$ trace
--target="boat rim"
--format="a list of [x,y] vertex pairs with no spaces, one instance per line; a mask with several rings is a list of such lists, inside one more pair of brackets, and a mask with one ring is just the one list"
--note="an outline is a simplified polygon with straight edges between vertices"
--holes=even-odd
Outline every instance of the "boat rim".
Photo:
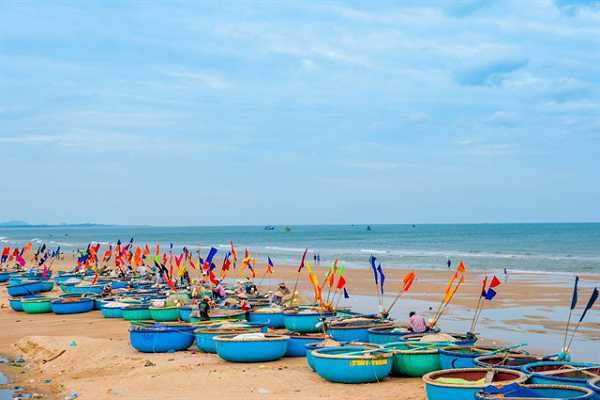
[[[221,342],[241,343],[242,342],[257,342],[280,341],[287,341],[291,338],[286,335],[269,334],[267,336],[260,338],[248,338],[240,339],[236,340],[235,337],[239,335],[236,334],[227,334],[223,335],[215,336],[213,340]],[[247,333],[252,333],[251,331]]]
[[523,383],[529,378],[525,373],[518,370],[514,370],[499,368],[459,368],[455,369],[449,369],[433,371],[424,375],[422,378],[425,384],[441,387],[466,388],[475,388],[480,389],[491,385],[488,382],[481,385],[463,385],[451,383],[445,383],[437,382],[431,377],[445,373],[451,372],[455,373],[459,372],[492,371],[495,373],[500,372],[518,376],[517,378],[501,382],[502,386],[514,383]]

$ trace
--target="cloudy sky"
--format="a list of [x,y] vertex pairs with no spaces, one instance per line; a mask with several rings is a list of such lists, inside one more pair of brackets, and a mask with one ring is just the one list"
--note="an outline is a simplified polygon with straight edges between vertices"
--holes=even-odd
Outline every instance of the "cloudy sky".
[[427,0],[323,2],[309,1],[153,2],[131,1],[58,1],[46,2],[0,2],[0,166],[3,178],[0,220],[21,219],[37,223],[78,222],[173,225],[347,223],[600,221],[600,2],[580,0]]

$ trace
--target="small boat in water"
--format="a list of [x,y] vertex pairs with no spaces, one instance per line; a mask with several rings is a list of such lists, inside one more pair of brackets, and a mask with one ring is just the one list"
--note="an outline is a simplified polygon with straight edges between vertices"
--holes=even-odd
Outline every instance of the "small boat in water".
[[544,361],[526,365],[521,369],[526,373],[530,375],[530,383],[535,384],[564,385],[584,387],[588,387],[588,382],[591,377],[600,377],[600,364],[594,363],[584,363],[553,361]]
[[470,368],[464,369],[453,369],[430,372],[423,377],[428,400],[472,400],[476,394],[489,386],[505,386],[514,383],[522,384],[526,382],[529,377],[524,373],[519,371],[500,369]]
[[344,383],[364,383],[377,382],[386,378],[391,373],[393,353],[380,348],[376,349],[372,349],[362,346],[345,346],[343,347],[328,347],[312,351],[312,363],[316,372],[323,378],[331,382]]
[[285,335],[254,333],[246,333],[242,334],[235,334],[216,336],[213,340],[215,341],[217,354],[226,361],[247,363],[248,362],[262,362],[278,360],[285,355],[287,348],[289,337]]
[[550,385],[522,385],[514,383],[498,389],[492,386],[486,388],[475,395],[475,400],[497,400],[506,399],[521,400],[544,399],[579,400],[589,400],[593,399],[594,394],[590,389],[574,386]]

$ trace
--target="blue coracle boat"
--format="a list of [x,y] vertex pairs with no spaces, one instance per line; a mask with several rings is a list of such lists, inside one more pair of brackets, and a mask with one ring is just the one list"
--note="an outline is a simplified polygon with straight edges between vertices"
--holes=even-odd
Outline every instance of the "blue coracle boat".
[[493,400],[510,399],[517,400],[546,399],[577,400],[588,400],[593,399],[594,394],[590,389],[573,386],[549,385],[527,385],[511,384],[501,388],[490,386],[475,395],[475,400]]
[[284,312],[258,312],[254,311],[249,313],[249,322],[255,323],[266,324],[272,328],[281,328],[285,327],[284,316]]
[[288,357],[302,357],[306,356],[306,345],[312,343],[321,341],[325,339],[325,335],[321,334],[316,334],[312,333],[306,334],[289,333],[287,334],[290,338],[288,342],[287,349],[285,356]]
[[10,278],[13,273],[14,272],[0,272],[0,283],[9,281]]
[[212,329],[198,329],[194,331],[196,345],[201,351],[209,353],[217,353],[215,340],[213,339],[217,336],[220,336],[228,334],[239,334],[253,332],[258,332],[258,329],[235,329],[237,328],[229,329],[222,329],[216,328]]
[[381,320],[364,321],[354,322],[346,322],[342,321],[332,321],[327,324],[327,332],[335,341],[349,342],[353,341],[360,342],[367,342],[369,339],[369,329],[373,328],[382,327],[391,328],[391,324],[389,321]]
[[590,376],[587,372],[600,376],[600,364],[592,363],[584,363],[553,361],[545,361],[529,364],[524,366],[522,371],[530,375],[530,383],[535,384],[562,385],[585,387],[589,387],[588,383]]
[[501,369],[468,368],[464,369],[457,369],[443,370],[431,372],[423,376],[423,380],[425,383],[426,394],[428,400],[472,400],[476,394],[491,385],[496,387],[508,385],[514,383],[522,384],[527,381],[528,376],[520,371]]
[[129,331],[130,335],[130,343],[137,351],[147,353],[160,353],[186,350],[191,346],[194,340],[194,336],[193,332],[196,327],[186,326],[167,326],[157,325],[145,327],[136,326],[132,326]]
[[15,284],[7,286],[7,291],[10,296],[15,296],[30,295],[42,292],[47,291],[47,285],[44,284],[45,282],[29,280],[25,280]]
[[9,299],[9,304],[10,306],[14,311],[21,312],[23,311],[23,309],[21,301],[24,300],[31,299],[42,298],[42,296],[32,295],[27,295],[25,296],[15,297]]
[[56,314],[70,314],[83,313],[88,312],[92,310],[94,306],[94,300],[87,298],[82,298],[75,300],[72,298],[67,298],[65,299],[59,299],[52,301],[52,311]]
[[362,346],[346,346],[342,347],[328,347],[311,351],[312,360],[311,363],[318,374],[325,379],[332,382],[343,383],[365,383],[381,381],[391,373],[392,365],[393,353],[378,349],[372,349]]
[[476,367],[475,359],[481,356],[490,355],[493,351],[493,349],[488,349],[466,346],[448,346],[439,349],[440,363],[442,369],[465,368],[472,368]]
[[384,344],[401,341],[404,336],[412,334],[412,332],[405,328],[399,327],[387,327],[376,327],[368,329],[368,334],[367,341],[370,343],[380,344]]
[[[289,337],[284,335],[266,334],[248,334],[236,335],[228,335],[216,336],[213,340],[215,341],[217,354],[226,361],[247,363],[248,362],[262,362],[278,360],[285,355],[287,348]],[[246,335],[253,335],[251,338]]]
[[192,306],[187,305],[185,306],[180,307],[179,311],[180,315],[180,319],[186,322],[190,322],[191,315],[193,311],[193,310]]
[[588,384],[591,389],[592,389],[595,394],[595,398],[596,400],[600,400],[600,378],[595,378],[588,381]]
[[334,313],[302,312],[290,311],[288,312],[284,312],[284,324],[286,329],[293,332],[306,333],[314,333],[323,330],[319,326],[320,320],[334,316]]

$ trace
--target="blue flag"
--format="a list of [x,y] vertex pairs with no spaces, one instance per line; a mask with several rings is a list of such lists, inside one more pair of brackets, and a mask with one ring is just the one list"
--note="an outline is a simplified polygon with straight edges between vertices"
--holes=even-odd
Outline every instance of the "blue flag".
[[381,264],[379,264],[377,270],[379,274],[379,275],[381,290],[382,295],[384,292],[384,288],[385,276],[382,269]]
[[492,300],[496,295],[497,294],[496,291],[493,290],[495,289],[489,288],[485,294],[485,299],[488,300]]
[[371,265],[374,275],[374,279],[376,284],[378,284],[378,275],[376,265],[376,257],[372,255],[371,254],[370,261]]
[[345,299],[349,299],[350,297],[345,287],[343,289],[344,297]]
[[208,254],[206,258],[206,263],[211,264],[215,255],[216,255],[218,250],[216,248],[212,247],[211,247]]
[[578,322],[582,322],[586,315],[588,311],[592,308],[598,297],[599,293],[598,288],[594,288],[594,289],[590,298]]
[[575,278],[575,282],[573,291],[571,307],[570,309],[573,310],[575,309],[578,301],[578,294],[577,292],[578,288],[579,276],[576,276]]
[[274,266],[273,262],[272,261],[268,255],[268,265],[272,267]]

